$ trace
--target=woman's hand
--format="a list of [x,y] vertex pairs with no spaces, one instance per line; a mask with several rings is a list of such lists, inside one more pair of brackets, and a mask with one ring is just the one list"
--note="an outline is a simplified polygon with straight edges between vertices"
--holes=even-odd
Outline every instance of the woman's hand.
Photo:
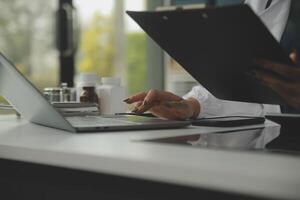
[[161,118],[173,120],[184,120],[192,118],[197,118],[200,112],[200,105],[198,101],[194,98],[190,98],[186,100],[180,97],[169,92],[162,91],[156,90],[151,90],[147,92],[140,93],[130,97],[123,101],[129,104],[136,104],[132,112],[139,114],[149,111],[154,115]]
[[[263,69],[265,69],[279,75],[286,79],[282,79],[272,74],[265,71],[255,70],[255,77],[260,80],[266,85],[281,96],[288,104],[296,109],[300,109],[300,66],[292,66],[267,60],[259,60],[255,62]],[[295,62],[297,62],[297,56],[296,52],[290,53],[290,58]]]

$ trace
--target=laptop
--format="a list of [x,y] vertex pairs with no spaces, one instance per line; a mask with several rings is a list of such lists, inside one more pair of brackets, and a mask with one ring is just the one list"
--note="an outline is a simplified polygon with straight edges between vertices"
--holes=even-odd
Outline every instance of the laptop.
[[251,74],[256,67],[254,61],[256,59],[268,59],[279,62],[292,64],[288,54],[283,51],[279,44],[260,19],[252,10],[248,5],[233,5],[235,6],[215,7],[211,7],[200,9],[188,9],[190,10],[179,9],[166,11],[136,12],[128,11],[127,14],[138,23],[143,30],[164,50],[174,59],[192,76],[215,96],[220,99],[245,102],[276,104],[286,104],[276,93],[256,79]]
[[191,124],[187,121],[173,121],[147,117],[126,115],[118,116],[81,116],[65,117],[48,102],[44,97],[17,69],[1,52],[0,54],[0,94],[5,97],[8,102],[20,113],[22,117],[36,124],[72,132],[97,132],[110,131],[133,130],[160,129],[185,127]]

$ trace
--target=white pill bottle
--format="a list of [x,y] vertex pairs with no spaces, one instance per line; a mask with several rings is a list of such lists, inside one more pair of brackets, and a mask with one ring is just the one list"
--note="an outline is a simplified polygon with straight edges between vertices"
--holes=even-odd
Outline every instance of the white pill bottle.
[[101,103],[100,108],[102,116],[103,115],[113,115],[117,113],[123,113],[127,111],[127,104],[122,101],[127,98],[127,90],[123,87],[121,85],[121,81],[119,78],[107,77],[103,77],[101,80],[101,85],[97,87],[97,94],[100,99]]

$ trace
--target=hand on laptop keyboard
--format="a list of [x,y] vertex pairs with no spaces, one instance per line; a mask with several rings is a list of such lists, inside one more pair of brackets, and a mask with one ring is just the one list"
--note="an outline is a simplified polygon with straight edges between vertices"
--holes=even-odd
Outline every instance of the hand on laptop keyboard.
[[197,118],[200,112],[200,105],[196,99],[192,98],[184,99],[176,95],[169,92],[154,90],[150,90],[149,92],[145,92],[137,94],[128,98],[124,102],[131,104],[135,103],[135,107],[132,112],[139,114],[149,111],[156,116],[167,119],[176,120],[183,120],[191,118]]

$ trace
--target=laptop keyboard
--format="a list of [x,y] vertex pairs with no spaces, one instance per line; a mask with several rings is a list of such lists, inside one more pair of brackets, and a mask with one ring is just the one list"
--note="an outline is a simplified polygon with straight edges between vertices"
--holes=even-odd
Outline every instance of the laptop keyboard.
[[110,118],[108,118],[97,116],[77,116],[75,117],[67,117],[66,119],[75,127],[90,127],[109,126],[122,126],[135,125],[140,123],[126,121],[126,120]]

